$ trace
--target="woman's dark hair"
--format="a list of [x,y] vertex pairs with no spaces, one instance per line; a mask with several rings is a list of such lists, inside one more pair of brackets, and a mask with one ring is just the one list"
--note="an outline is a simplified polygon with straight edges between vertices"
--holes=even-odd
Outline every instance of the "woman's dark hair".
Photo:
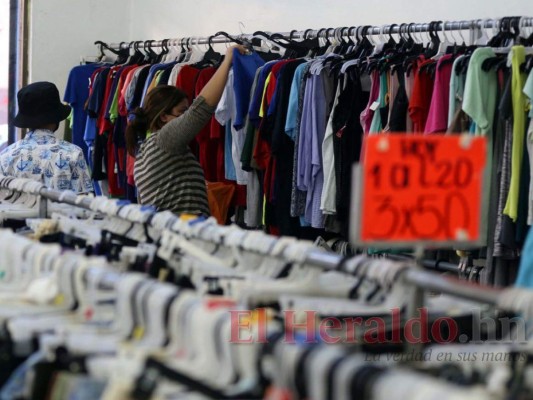
[[130,155],[135,156],[138,145],[138,143],[146,138],[147,131],[154,132],[162,128],[164,124],[161,120],[161,115],[165,113],[170,114],[173,108],[187,98],[187,95],[182,91],[174,86],[166,85],[156,87],[147,94],[144,107],[138,107],[133,111],[134,119],[130,121],[127,127],[125,135],[127,151]]

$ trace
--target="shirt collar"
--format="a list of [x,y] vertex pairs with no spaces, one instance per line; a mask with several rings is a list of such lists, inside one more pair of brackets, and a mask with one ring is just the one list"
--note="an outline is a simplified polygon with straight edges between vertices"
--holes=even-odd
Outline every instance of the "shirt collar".
[[49,136],[55,138],[55,135],[53,131],[45,129],[35,129],[37,130],[30,131],[26,137],[31,138],[29,137],[40,136]]

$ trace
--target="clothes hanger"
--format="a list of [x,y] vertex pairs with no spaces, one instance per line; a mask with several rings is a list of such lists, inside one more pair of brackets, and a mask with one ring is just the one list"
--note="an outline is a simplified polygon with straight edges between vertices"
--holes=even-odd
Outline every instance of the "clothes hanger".
[[430,38],[428,45],[426,48],[425,55],[426,59],[434,57],[438,52],[439,47],[441,42],[439,37],[437,33],[437,28],[440,22],[441,21],[431,21],[428,31]]
[[496,22],[494,26],[497,28],[497,32],[491,39],[488,44],[490,47],[497,48],[506,48],[512,46],[514,40],[514,36],[511,30],[511,25],[512,18],[508,17],[504,17]]
[[196,64],[199,68],[218,65],[222,59],[222,55],[214,50],[212,46],[212,42],[215,36],[209,36],[207,45],[208,45],[207,51],[204,54],[202,59]]
[[144,48],[147,52],[147,60],[145,60],[151,64],[157,63],[158,55],[152,48],[152,44],[155,40],[147,40],[145,41],[144,42]]
[[104,49],[105,49],[115,54],[117,54],[114,49],[109,48],[107,44],[102,41],[96,41],[95,40],[94,45],[98,45],[99,50],[100,54],[98,57],[98,62],[102,63],[107,62],[112,62],[115,60],[113,59],[108,59],[106,53],[105,55]]
[[378,42],[376,42],[373,52],[371,55],[372,57],[377,56],[384,50],[385,44],[386,43],[384,33],[386,29],[387,25],[381,25],[380,30],[378,38],[379,38]]
[[166,56],[169,52],[168,43],[170,39],[163,39],[161,42],[161,52],[157,55],[156,62],[159,63],[163,63],[164,60]]
[[282,56],[284,59],[289,52],[289,45],[284,43],[282,43],[274,38],[270,37],[272,36],[267,33],[262,31],[257,31],[252,34],[253,39],[254,38],[259,38],[271,43],[272,45],[272,52],[276,52]]
[[[439,43],[437,52],[432,58],[436,60],[440,59],[440,58],[448,53],[448,48],[453,47],[453,44],[449,39],[446,33],[445,26],[446,28],[446,22],[444,21],[440,21],[440,23],[442,27],[443,40]],[[436,27],[438,26],[437,24]]]
[[139,346],[144,348],[157,349],[163,346],[167,340],[167,331],[166,308],[173,300],[179,296],[180,290],[175,285],[164,283],[157,283],[156,286],[143,301],[141,313],[143,314],[144,326],[144,334],[142,338],[138,343]]
[[[490,19],[482,19],[475,22],[474,21],[475,26],[473,27],[474,37],[474,42],[473,44],[477,46],[487,46],[490,40],[487,33],[485,28],[486,24],[486,23],[490,21]],[[479,24],[479,30],[477,27]]]

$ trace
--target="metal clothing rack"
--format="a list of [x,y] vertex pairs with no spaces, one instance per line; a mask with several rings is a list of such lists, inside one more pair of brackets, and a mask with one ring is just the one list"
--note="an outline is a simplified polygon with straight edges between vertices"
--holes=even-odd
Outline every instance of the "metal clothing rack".
[[[500,289],[473,284],[417,268],[410,268],[404,274],[404,282],[413,287],[413,291],[417,288],[427,291],[434,291],[495,306],[499,303]],[[91,205],[93,198],[77,195],[73,192],[64,192],[43,187],[36,194],[40,196],[41,203],[40,210],[46,212],[46,206],[41,205],[49,200],[82,208],[88,210],[92,210]],[[342,256],[317,249],[308,253],[304,263],[308,265],[326,270],[333,271],[348,272],[342,269],[344,265]],[[204,230],[198,230],[193,232],[189,238],[213,242],[212,238],[206,236]],[[139,222],[128,218],[117,215],[109,215],[132,222]],[[256,248],[247,248],[246,250],[261,252]],[[1,186],[5,189],[16,190],[11,187]],[[176,234],[181,233],[171,228]],[[265,234],[265,238],[273,238]],[[176,216],[174,222],[180,218]]]
[[[471,33],[478,32],[482,29],[490,29],[501,26],[504,20],[513,21],[517,21],[520,28],[533,26],[533,17],[506,17],[495,19],[485,19],[454,21],[437,21],[426,23],[393,24],[378,26],[360,26],[314,29],[309,29],[301,31],[295,30],[288,32],[279,32],[277,37],[282,36],[286,39],[294,39],[342,37],[352,36],[359,32],[361,28],[365,28],[365,35],[387,35],[403,33],[415,33],[470,30]],[[154,48],[162,47],[169,44],[182,44],[189,43],[196,44],[227,43],[231,42],[235,39],[242,40],[250,40],[255,36],[252,34],[239,34],[220,37],[215,34],[214,37],[186,37],[174,39],[139,41],[113,43],[106,45],[108,49],[118,50],[130,48],[135,42],[141,48],[147,47]],[[103,42],[94,42],[97,44]]]

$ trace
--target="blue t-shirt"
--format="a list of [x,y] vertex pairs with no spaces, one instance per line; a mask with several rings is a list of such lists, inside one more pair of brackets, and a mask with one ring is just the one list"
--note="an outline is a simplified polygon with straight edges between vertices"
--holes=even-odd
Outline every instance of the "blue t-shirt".
[[84,140],[84,136],[87,114],[84,107],[89,95],[89,82],[91,77],[95,70],[101,67],[101,64],[88,64],[75,67],[70,71],[64,95],[64,101],[70,104],[73,110],[72,129],[72,140],[74,144],[81,148],[86,159],[88,159],[87,146]]
[[141,106],[143,106],[148,90],[149,87],[157,72],[165,69],[171,65],[175,65],[175,63],[166,63],[162,64],[156,64],[151,66],[149,71],[148,76],[144,84],[141,101]]
[[248,110],[250,104],[251,90],[256,72],[259,68],[265,64],[264,60],[260,56],[255,53],[248,55],[243,55],[235,48],[232,63],[233,72],[234,76],[233,85],[235,97],[236,109],[236,116],[233,122],[235,129],[239,130],[244,127]]
[[521,253],[522,253],[520,260],[518,275],[515,286],[519,287],[528,288],[533,288],[533,229],[530,229],[525,242]]
[[249,114],[250,122],[256,127],[258,127],[261,118],[259,117],[260,111],[263,95],[263,91],[265,86],[266,80],[273,67],[278,61],[272,61],[265,64],[262,69],[259,75],[256,87],[250,102],[249,110]]

